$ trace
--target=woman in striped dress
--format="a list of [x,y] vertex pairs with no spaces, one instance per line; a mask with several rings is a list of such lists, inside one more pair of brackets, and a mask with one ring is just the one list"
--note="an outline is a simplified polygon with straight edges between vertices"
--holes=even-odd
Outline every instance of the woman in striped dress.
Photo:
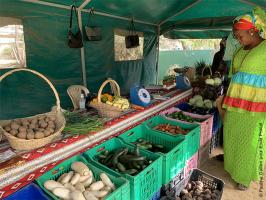
[[252,14],[241,16],[234,22],[233,29],[234,36],[240,43],[242,47],[236,51],[232,61],[232,65],[231,69],[232,75],[231,81],[226,95],[223,99],[221,97],[217,99],[217,106],[221,114],[224,118],[224,168],[230,174],[232,178],[238,185],[238,189],[242,190],[246,190],[252,181],[259,181],[263,176],[263,170],[265,165],[266,153],[266,42],[263,38],[260,30],[265,28],[265,22],[261,21],[266,19],[266,15],[264,11],[258,9]]

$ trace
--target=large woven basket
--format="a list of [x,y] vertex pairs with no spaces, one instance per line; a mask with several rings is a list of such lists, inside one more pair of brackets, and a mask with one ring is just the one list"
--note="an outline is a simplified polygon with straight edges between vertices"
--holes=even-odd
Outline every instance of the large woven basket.
[[[28,69],[15,69],[7,72],[1,76],[0,77],[0,82],[5,78],[10,75],[16,72],[23,71],[30,72],[40,77],[46,81],[49,85],[53,92],[56,98],[56,106],[50,112],[33,116],[24,118],[20,118],[11,120],[1,120],[0,123],[0,135],[3,135],[2,134],[6,137],[10,144],[12,148],[19,150],[29,150],[41,147],[51,142],[55,138],[61,135],[61,133],[65,126],[65,119],[60,106],[60,101],[59,96],[56,90],[50,81],[43,75],[36,71]],[[16,137],[5,131],[3,127],[4,127],[9,124],[13,121],[16,120],[27,119],[31,119],[36,118],[42,116],[42,115],[49,116],[54,116],[55,118],[55,129],[54,133],[49,136],[39,139],[23,139]]]
[[90,104],[89,105],[97,110],[99,115],[102,117],[108,117],[112,118],[120,116],[121,114],[124,110],[121,109],[117,107],[106,104],[101,102],[101,96],[103,88],[109,83],[111,83],[110,84],[115,96],[120,96],[120,88],[116,81],[112,80],[113,79],[109,79],[105,81],[104,81],[99,89],[97,98],[97,102],[90,102]]

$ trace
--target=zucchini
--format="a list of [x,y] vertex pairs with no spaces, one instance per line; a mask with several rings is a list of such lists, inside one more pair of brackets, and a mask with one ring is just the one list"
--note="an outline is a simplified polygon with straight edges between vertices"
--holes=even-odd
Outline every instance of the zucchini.
[[118,158],[125,153],[127,153],[128,150],[126,148],[122,148],[118,150],[114,153],[114,155],[112,161],[113,166],[116,166],[118,162]]
[[127,170],[121,173],[126,174],[132,175],[138,172],[136,169],[130,169],[128,170]]

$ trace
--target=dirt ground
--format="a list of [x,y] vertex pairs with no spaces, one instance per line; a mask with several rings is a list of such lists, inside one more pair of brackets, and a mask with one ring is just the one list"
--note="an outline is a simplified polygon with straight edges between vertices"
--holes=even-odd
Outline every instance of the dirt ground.
[[[223,180],[225,184],[222,200],[266,200],[266,169],[265,167],[264,180],[262,184],[252,182],[248,190],[244,191],[237,190],[236,185],[236,184],[231,178],[229,174],[224,170],[223,166],[223,162],[215,160],[212,157],[223,152],[221,148],[216,148],[212,153],[210,157],[211,157],[208,161],[201,169],[206,172],[215,176]],[[262,191],[264,192],[260,192],[260,188]]]

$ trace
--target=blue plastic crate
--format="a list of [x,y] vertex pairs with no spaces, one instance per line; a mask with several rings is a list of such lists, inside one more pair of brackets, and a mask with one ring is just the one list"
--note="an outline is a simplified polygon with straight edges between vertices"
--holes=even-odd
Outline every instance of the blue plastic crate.
[[13,194],[4,199],[7,200],[48,200],[51,199],[47,196],[45,194],[41,189],[40,187],[33,183],[32,183],[24,187]]
[[162,189],[158,190],[150,200],[160,200],[161,196],[161,190]]

